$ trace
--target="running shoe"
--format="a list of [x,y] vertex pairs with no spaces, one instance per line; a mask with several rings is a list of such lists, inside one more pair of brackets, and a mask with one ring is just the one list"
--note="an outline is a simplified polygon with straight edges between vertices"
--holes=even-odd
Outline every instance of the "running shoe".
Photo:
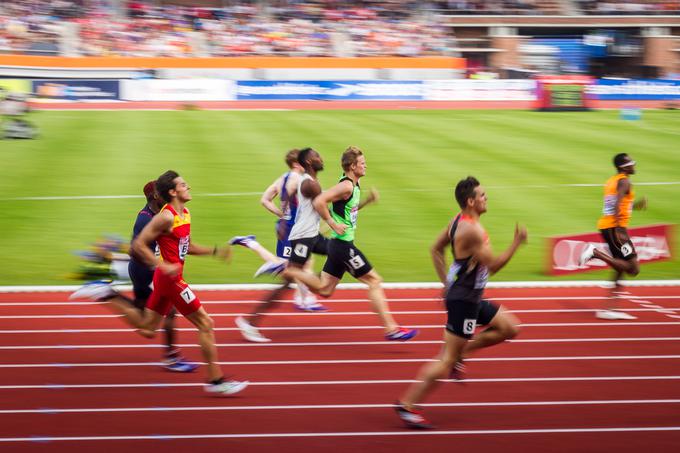
[[407,428],[412,429],[432,429],[433,427],[431,423],[422,415],[422,411],[414,409],[410,410],[405,407],[401,402],[397,401],[395,404],[395,410],[400,419],[403,421]]
[[329,310],[329,309],[320,303],[315,303],[310,305],[302,304],[295,303],[295,308],[300,311],[305,312],[325,312]]
[[596,317],[600,319],[609,320],[630,320],[637,319],[637,317],[628,313],[622,311],[614,310],[601,310],[596,312]]
[[579,257],[578,263],[579,267],[583,267],[589,261],[594,258],[594,252],[596,249],[594,245],[590,243],[588,243],[585,248],[582,252]]
[[239,316],[235,320],[235,324],[239,329],[243,337],[248,341],[258,343],[264,343],[271,342],[271,339],[264,337],[255,326],[251,325],[245,318]]
[[392,332],[385,335],[385,338],[390,341],[406,341],[411,339],[418,334],[418,329],[410,329],[402,327],[398,327],[398,329]]
[[249,385],[249,381],[226,380],[216,384],[212,383],[206,384],[204,390],[208,393],[226,395],[230,395],[235,394],[245,389]]
[[166,370],[175,372],[176,373],[190,373],[198,367],[198,363],[187,362],[181,357],[173,362],[167,361],[163,366]]
[[247,247],[249,247],[250,243],[256,239],[256,235],[247,235],[245,236],[235,236],[231,238],[228,242],[230,245],[237,245]]
[[118,295],[116,291],[112,286],[112,281],[108,280],[98,280],[85,284],[69,296],[69,300],[80,299],[89,299],[95,301],[102,301]]
[[286,262],[284,261],[279,262],[267,261],[255,272],[254,277],[258,277],[264,274],[269,274],[275,276],[279,274],[284,270],[286,266]]

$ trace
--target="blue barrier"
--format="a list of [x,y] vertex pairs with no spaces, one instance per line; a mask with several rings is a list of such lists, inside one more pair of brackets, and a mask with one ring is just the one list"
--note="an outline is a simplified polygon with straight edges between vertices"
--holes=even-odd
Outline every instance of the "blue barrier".
[[71,80],[34,80],[32,83],[32,90],[34,94],[40,97],[53,99],[72,100],[116,100],[120,99],[120,80],[83,80],[73,79]]
[[598,79],[595,85],[590,86],[588,91],[595,99],[602,100],[680,100],[680,80],[646,79],[632,79],[628,80],[616,79]]
[[423,100],[423,86],[421,81],[239,81],[237,85],[237,100],[244,100]]

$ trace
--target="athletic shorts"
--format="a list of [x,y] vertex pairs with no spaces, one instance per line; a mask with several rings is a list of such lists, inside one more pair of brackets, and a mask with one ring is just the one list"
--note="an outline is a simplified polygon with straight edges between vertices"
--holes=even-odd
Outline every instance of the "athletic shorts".
[[128,263],[128,273],[132,283],[134,298],[134,303],[137,308],[142,309],[146,306],[147,301],[152,293],[151,284],[153,280],[154,272],[147,267],[132,260]]
[[354,246],[353,242],[336,239],[330,239],[328,242],[328,256],[323,271],[339,279],[341,279],[345,272],[349,272],[354,278],[359,278],[370,272],[373,268],[367,259],[359,249]]
[[305,238],[295,239],[290,241],[292,252],[289,259],[290,262],[298,264],[302,266],[308,261],[312,254],[324,255],[328,255],[328,246],[329,240],[323,236],[319,235],[311,238]]
[[294,223],[289,221],[280,220],[276,225],[277,244],[276,249],[276,255],[280,258],[289,259],[291,255],[291,245],[288,239],[291,230]]
[[[625,260],[630,260],[637,257],[636,251],[626,229],[624,228],[615,228],[601,229],[600,231],[602,236],[607,243],[609,247],[612,257]],[[617,229],[622,231],[625,235],[626,240],[621,242],[617,234]]]
[[164,316],[168,315],[174,306],[182,315],[187,316],[197,311],[201,306],[201,302],[181,276],[169,277],[164,275],[161,271],[157,269],[154,274],[153,282],[154,288],[148,301],[146,307]]
[[487,300],[472,301],[448,298],[446,298],[447,316],[447,321],[446,330],[457,336],[468,339],[472,339],[476,325],[485,325],[489,324],[498,312],[499,307]]

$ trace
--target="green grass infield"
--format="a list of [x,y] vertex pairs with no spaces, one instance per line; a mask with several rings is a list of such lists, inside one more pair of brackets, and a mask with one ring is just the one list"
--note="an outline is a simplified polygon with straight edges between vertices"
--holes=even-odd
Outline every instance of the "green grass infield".
[[[366,154],[368,170],[362,188],[376,187],[381,193],[380,203],[360,211],[356,242],[386,281],[436,281],[429,253],[431,242],[458,210],[452,190],[459,179],[474,174],[487,189],[490,207],[482,219],[497,253],[510,244],[516,221],[528,227],[529,242],[494,280],[540,280],[549,278],[544,272],[545,239],[550,236],[593,231],[602,206],[602,184],[614,171],[611,160],[617,152],[627,152],[639,163],[633,181],[637,195],[649,198],[649,210],[634,213],[631,226],[680,222],[680,112],[668,111],[645,111],[640,121],[621,121],[618,111],[543,113],[524,111],[392,111],[73,111],[34,112],[30,118],[40,127],[41,139],[30,141],[0,141],[0,205],[3,215],[0,285],[49,284],[72,284],[67,275],[79,265],[73,251],[82,249],[106,232],[129,237],[137,211],[143,206],[142,185],[168,169],[175,169],[190,183],[194,198],[188,206],[192,213],[192,240],[205,245],[221,244],[234,235],[255,233],[265,246],[274,249],[274,217],[259,204],[260,193],[285,170],[283,156],[289,148],[312,146],[324,156],[326,168],[319,177],[324,188],[334,184],[341,174],[339,156],[348,145],[358,145]],[[238,248],[230,265],[209,258],[189,257],[185,276],[191,283],[249,283],[261,260],[246,249]],[[643,265],[640,279],[677,279],[680,274],[677,260]],[[565,279],[607,279],[607,270],[560,278]],[[77,198],[103,195],[111,198]],[[324,259],[316,258],[317,269]]]

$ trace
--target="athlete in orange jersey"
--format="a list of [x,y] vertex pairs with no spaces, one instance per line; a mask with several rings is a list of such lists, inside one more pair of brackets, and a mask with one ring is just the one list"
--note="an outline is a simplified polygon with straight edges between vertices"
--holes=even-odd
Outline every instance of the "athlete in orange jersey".
[[614,157],[613,161],[618,173],[609,178],[605,184],[603,214],[598,221],[597,226],[609,247],[611,255],[600,250],[589,244],[580,257],[579,264],[583,265],[591,259],[596,258],[605,262],[614,269],[612,296],[607,309],[596,313],[597,318],[614,320],[623,319],[636,319],[633,315],[620,311],[614,310],[615,300],[621,296],[620,280],[624,273],[635,277],[639,272],[639,264],[634,246],[628,234],[627,229],[633,209],[644,209],[647,205],[646,197],[634,202],[635,195],[629,176],[635,173],[635,162],[626,153],[620,153]]
[[[230,254],[230,247],[219,248],[202,246],[192,242],[190,238],[191,215],[184,205],[192,199],[189,185],[175,171],[167,171],[156,180],[156,191],[167,203],[132,242],[131,254],[149,267],[155,269],[153,279],[154,288],[143,313],[122,297],[106,282],[94,282],[85,286],[72,295],[73,298],[86,297],[104,302],[114,312],[123,316],[130,325],[138,329],[138,333],[147,338],[153,337],[163,318],[173,306],[198,328],[200,346],[208,368],[208,383],[205,388],[207,392],[219,394],[231,394],[239,392],[247,386],[248,382],[225,380],[219,365],[212,320],[201,304],[199,299],[184,280],[182,275],[186,255],[218,255],[226,259]],[[160,250],[161,258],[156,257],[149,247],[152,242],[157,242]]]

